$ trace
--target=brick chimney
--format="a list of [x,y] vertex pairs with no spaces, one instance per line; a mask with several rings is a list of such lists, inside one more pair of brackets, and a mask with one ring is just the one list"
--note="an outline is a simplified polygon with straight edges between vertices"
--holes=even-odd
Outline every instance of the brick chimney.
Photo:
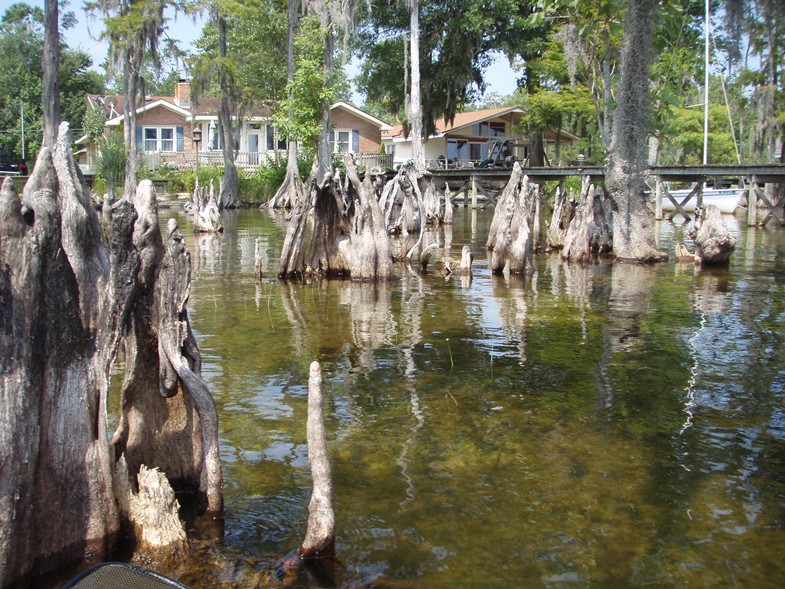
[[190,85],[188,81],[184,79],[180,79],[175,85],[174,94],[174,101],[177,106],[188,106],[190,103]]

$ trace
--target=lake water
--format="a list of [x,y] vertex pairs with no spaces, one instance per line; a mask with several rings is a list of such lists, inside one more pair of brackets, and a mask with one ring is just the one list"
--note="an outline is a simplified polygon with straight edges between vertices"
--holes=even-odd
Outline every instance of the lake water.
[[[474,587],[783,587],[785,577],[785,230],[749,229],[729,218],[739,243],[729,268],[703,271],[672,262],[651,267],[617,264],[565,265],[557,255],[537,255],[535,275],[527,280],[492,276],[483,250],[492,212],[460,209],[452,226],[431,235],[459,258],[462,245],[470,245],[476,257],[473,281],[405,271],[392,284],[376,285],[344,281],[280,282],[275,279],[285,221],[255,210],[224,214],[225,235],[194,238],[189,221],[179,212],[161,211],[162,220],[177,215],[192,253],[193,280],[189,311],[203,357],[203,373],[219,407],[226,500],[226,539],[171,573],[193,587],[269,586],[273,563],[298,548],[305,531],[310,480],[305,434],[308,364],[315,359],[322,363],[330,454],[334,475],[340,584],[427,588]],[[685,224],[658,223],[659,246],[672,254],[676,242],[687,241]],[[265,243],[267,277],[258,288],[253,279],[255,238]]]

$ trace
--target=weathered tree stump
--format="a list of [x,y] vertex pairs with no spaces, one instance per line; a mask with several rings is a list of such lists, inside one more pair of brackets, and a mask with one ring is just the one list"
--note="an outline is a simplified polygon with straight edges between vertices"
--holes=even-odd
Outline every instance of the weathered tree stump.
[[722,218],[720,211],[714,204],[696,208],[696,217],[695,222],[688,232],[688,236],[695,241],[695,264],[700,265],[725,265],[729,264],[731,256],[735,250],[736,244],[736,238],[731,234]]
[[580,262],[588,262],[593,256],[609,253],[613,247],[612,229],[613,225],[610,203],[604,197],[603,191],[591,183],[589,177],[585,177],[583,183],[580,199],[573,218],[565,236],[561,255],[563,259]]
[[486,247],[491,253],[491,271],[496,274],[505,271],[518,274],[531,274],[534,270],[532,258],[533,254],[533,233],[531,229],[539,198],[539,185],[532,188],[519,163],[515,162],[507,185],[498,199],[489,231]]
[[677,263],[695,263],[696,259],[695,255],[689,251],[683,243],[678,243],[675,248],[675,259]]
[[462,249],[461,261],[456,265],[451,258],[446,258],[445,262],[444,271],[446,276],[454,275],[455,276],[472,276],[472,266],[474,259],[471,249],[467,244]]
[[[321,185],[312,184],[309,199],[293,211],[282,251],[279,277],[284,278],[303,275],[341,276],[364,280],[386,280],[394,278],[394,267],[387,230],[377,196],[378,183],[371,173],[366,174],[364,180],[360,181],[353,158],[350,153],[345,159],[348,180],[343,187],[338,176],[328,173]],[[310,202],[314,203],[314,219],[307,261],[305,256],[308,206]]]
[[[143,552],[146,560],[153,559],[159,562],[173,562],[186,554],[188,550],[187,537],[179,518],[180,505],[166,476],[157,469],[149,469],[143,465],[138,473],[135,488],[125,488],[127,500],[124,511],[130,521],[137,549]],[[118,480],[125,480],[128,475],[123,461],[118,466],[118,472],[123,474]]]
[[569,225],[574,215],[574,208],[571,203],[567,199],[567,194],[560,185],[556,190],[555,200],[552,218],[547,230],[545,251],[550,252],[563,249]]
[[301,559],[326,558],[335,558],[335,517],[332,503],[333,495],[332,475],[326,443],[326,432],[324,423],[321,368],[318,362],[314,361],[309,365],[307,435],[309,461],[311,466],[313,488],[309,508],[309,515],[306,535],[298,553]]
[[26,187],[23,206],[10,178],[4,181],[0,195],[0,396],[0,572],[0,587],[23,582],[32,574],[45,572],[90,552],[105,554],[116,539],[120,522],[112,486],[112,467],[104,416],[108,382],[106,368],[111,361],[116,327],[125,309],[111,305],[105,294],[111,287],[109,249],[101,231],[98,217],[72,156],[67,124],[63,124],[55,149],[43,148]]
[[215,195],[212,180],[210,183],[209,193],[205,187],[199,187],[198,180],[192,197],[193,204],[193,229],[194,233],[214,233],[223,232],[224,229],[221,223],[221,218],[219,206]]
[[[98,217],[71,151],[68,125],[63,123],[55,150],[42,149],[21,203],[10,181],[4,182],[0,200],[0,434],[0,586],[23,584],[29,577],[87,557],[100,558],[108,554],[114,546],[128,512],[120,504],[129,497],[115,495],[119,488],[135,489],[142,464],[153,467],[167,461],[192,466],[167,472],[170,482],[181,480],[206,497],[210,509],[222,510],[220,471],[217,459],[217,425],[206,388],[188,398],[196,410],[166,413],[166,408],[124,398],[120,403],[127,412],[121,416],[122,440],[111,452],[106,420],[109,373],[123,334],[127,334],[125,394],[132,385],[139,398],[163,398],[157,369],[159,352],[166,360],[164,391],[197,389],[194,376],[182,368],[182,356],[198,356],[185,311],[190,275],[186,256],[167,262],[174,253],[163,253],[151,183],[146,184],[137,196],[138,210],[124,198],[113,207],[108,241],[102,232]],[[188,442],[181,444],[169,434],[184,429]],[[153,375],[148,387],[142,387],[141,374]],[[115,468],[115,458],[122,457],[128,468]],[[151,509],[170,512],[171,506],[160,504]],[[172,425],[165,416],[182,421]],[[160,263],[173,269],[158,269]]]

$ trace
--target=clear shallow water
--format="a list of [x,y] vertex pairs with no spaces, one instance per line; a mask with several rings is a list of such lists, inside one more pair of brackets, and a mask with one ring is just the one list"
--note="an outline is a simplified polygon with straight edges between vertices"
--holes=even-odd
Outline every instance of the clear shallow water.
[[[268,570],[277,559],[297,548],[304,534],[310,488],[305,431],[308,364],[319,359],[325,381],[325,407],[335,485],[338,553],[344,582],[361,585],[384,579],[406,587],[782,587],[785,573],[785,232],[731,225],[740,240],[729,269],[696,272],[691,266],[563,265],[557,256],[537,255],[537,274],[528,280],[490,276],[483,252],[491,212],[457,209],[454,226],[437,235],[457,259],[463,245],[470,244],[476,259],[474,280],[444,279],[434,270],[423,276],[408,271],[390,285],[343,282],[283,283],[275,279],[284,221],[254,210],[225,214],[225,235],[194,238],[185,216],[178,217],[192,253],[193,280],[189,311],[203,357],[203,372],[219,407],[226,496],[225,543],[173,573],[193,587],[269,585]],[[676,241],[686,241],[686,226],[658,224],[659,246],[672,254]],[[256,288],[253,277],[254,239],[263,238],[267,254],[265,283]]]

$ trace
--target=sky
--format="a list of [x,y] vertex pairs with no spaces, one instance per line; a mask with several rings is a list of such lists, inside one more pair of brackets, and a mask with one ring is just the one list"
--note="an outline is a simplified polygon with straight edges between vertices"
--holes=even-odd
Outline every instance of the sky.
[[[106,56],[109,44],[98,40],[103,28],[100,18],[89,17],[82,8],[83,0],[71,0],[66,10],[73,12],[78,22],[76,26],[65,31],[66,42],[72,49],[81,49],[93,57],[94,69],[99,69]],[[513,93],[516,87],[516,76],[505,57],[497,56],[486,72],[487,93],[495,92],[501,95],[507,95]],[[203,20],[198,18],[195,23],[193,18],[182,15],[175,15],[174,19],[169,25],[166,33],[169,38],[179,41],[180,47],[187,51],[194,50],[193,43],[200,36]],[[0,13],[4,13],[8,7],[15,3],[13,0],[0,0]],[[26,0],[28,4],[44,8],[44,0]],[[355,94],[351,99],[356,103],[362,105],[364,101],[363,96]]]

